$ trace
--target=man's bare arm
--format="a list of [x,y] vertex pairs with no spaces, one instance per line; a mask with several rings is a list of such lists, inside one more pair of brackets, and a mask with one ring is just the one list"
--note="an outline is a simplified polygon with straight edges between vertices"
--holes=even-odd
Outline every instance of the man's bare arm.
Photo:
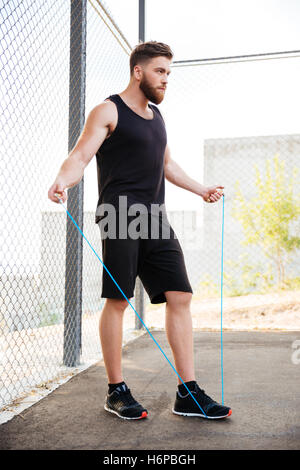
[[219,185],[208,187],[201,184],[187,175],[181,167],[172,159],[169,147],[167,145],[165,152],[164,160],[164,164],[165,176],[167,180],[177,186],[187,190],[196,194],[200,196],[207,202],[215,202],[220,199],[222,194],[216,189],[224,189],[224,186]]
[[48,198],[54,202],[59,202],[55,194],[57,192],[60,196],[64,203],[68,199],[65,190],[74,186],[79,183],[83,176],[84,170],[106,138],[109,131],[109,127],[114,118],[115,108],[111,102],[104,102],[92,109],[87,118],[81,134],[75,146],[63,163],[54,182],[48,192]]

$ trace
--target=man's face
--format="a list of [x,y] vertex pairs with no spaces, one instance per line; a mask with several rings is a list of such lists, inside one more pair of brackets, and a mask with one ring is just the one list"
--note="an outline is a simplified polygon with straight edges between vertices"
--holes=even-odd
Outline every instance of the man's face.
[[142,77],[140,83],[140,88],[143,92],[148,100],[156,104],[161,103],[164,98],[168,80],[168,77],[171,72],[170,67],[171,60],[166,57],[163,56],[154,58],[146,64],[141,66],[142,72]]

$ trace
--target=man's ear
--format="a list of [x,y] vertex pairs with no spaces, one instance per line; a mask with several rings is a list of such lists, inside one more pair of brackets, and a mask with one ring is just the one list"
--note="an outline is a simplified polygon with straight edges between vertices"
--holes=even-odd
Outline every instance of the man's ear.
[[137,80],[140,80],[142,77],[142,67],[139,65],[135,65],[134,68],[134,75]]

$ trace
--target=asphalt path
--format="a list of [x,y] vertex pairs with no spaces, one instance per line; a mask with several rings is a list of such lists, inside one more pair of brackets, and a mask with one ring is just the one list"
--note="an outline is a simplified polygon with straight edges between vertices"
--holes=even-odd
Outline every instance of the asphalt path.
[[[224,403],[232,408],[232,414],[229,418],[218,420],[177,416],[172,413],[177,385],[177,376],[147,332],[123,348],[123,367],[124,377],[134,397],[148,409],[148,418],[135,421],[122,420],[116,416],[105,411],[103,406],[107,387],[105,368],[101,361],[75,376],[50,394],[6,423],[0,425],[0,449],[69,450],[123,450],[194,450],[225,449],[238,450],[275,449],[288,450],[300,448],[300,365],[293,360],[293,342],[300,339],[300,332],[285,332],[223,331],[224,360]],[[218,401],[222,401],[220,343],[220,332],[194,331],[195,362],[197,381],[207,394]],[[152,331],[153,335],[173,364],[171,351],[167,341],[165,331]]]

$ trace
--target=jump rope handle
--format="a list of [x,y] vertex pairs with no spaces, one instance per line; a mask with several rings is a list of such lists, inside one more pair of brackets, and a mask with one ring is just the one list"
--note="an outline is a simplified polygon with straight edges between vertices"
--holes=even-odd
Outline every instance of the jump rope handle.
[[62,204],[62,200],[58,193],[54,193],[54,194],[58,199],[61,204]]

